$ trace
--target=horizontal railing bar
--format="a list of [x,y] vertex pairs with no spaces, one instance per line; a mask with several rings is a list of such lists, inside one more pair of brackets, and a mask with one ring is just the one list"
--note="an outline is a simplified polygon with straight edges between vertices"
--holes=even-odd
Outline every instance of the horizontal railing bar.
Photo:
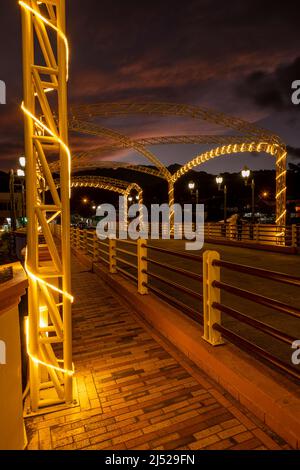
[[178,268],[178,267],[163,263],[159,262],[147,257],[142,257],[142,260],[144,260],[150,263],[168,270],[173,271],[191,278],[198,280],[203,280],[203,276],[199,274],[186,270],[182,268]]
[[202,313],[197,311],[191,307],[190,307],[178,300],[169,295],[157,288],[153,286],[148,283],[143,283],[143,286],[147,287],[148,289],[164,299],[168,300],[167,301],[175,306],[181,310],[188,316],[198,323],[202,324],[203,322]]
[[108,247],[109,247],[109,243],[103,242],[99,240],[98,239],[98,244]]
[[123,269],[118,266],[116,266],[117,271],[122,273],[124,276],[128,277],[136,282],[137,282],[137,277],[127,271]]
[[202,261],[202,257],[197,255],[193,255],[181,252],[182,251],[173,251],[162,248],[156,247],[149,245],[142,245],[142,247],[146,247],[151,250],[164,253],[167,254],[178,257],[192,260],[197,261],[197,262]]
[[136,246],[138,244],[136,243],[138,242],[124,239],[118,239],[116,240],[119,244],[120,241],[120,243],[124,243]]
[[141,271],[146,274],[151,278],[156,279],[168,285],[185,293],[186,294],[198,299],[201,300],[203,299],[203,295],[193,291],[177,283],[168,280],[162,277],[150,272],[146,270]]
[[290,366],[263,349],[229,330],[221,325],[214,323],[213,328],[221,333],[224,337],[234,344],[243,349],[256,355],[256,356],[270,364],[270,363],[277,368],[299,380],[300,378],[300,373]]
[[103,254],[107,256],[109,256],[109,253],[104,250],[103,250],[99,248],[98,248],[97,252],[98,250],[98,252]]
[[130,262],[120,257],[116,257],[116,259],[117,261],[122,263],[126,265],[135,269],[137,269],[137,266]]
[[226,314],[238,320],[243,323],[247,324],[289,345],[291,345],[297,338],[292,337],[271,326],[268,325],[256,319],[250,317],[227,306],[221,304],[217,302],[213,302],[212,307],[217,309]]
[[288,274],[274,271],[267,270],[250,266],[237,264],[232,262],[221,260],[213,260],[212,265],[223,267],[233,271],[264,278],[283,283],[293,285],[300,286],[300,277],[292,276]]
[[119,248],[116,247],[116,251],[119,252],[126,254],[130,256],[137,257],[137,253],[131,252],[127,250]]
[[213,281],[212,286],[216,287],[224,290],[235,295],[267,307],[273,308],[278,311],[292,316],[300,319],[300,309],[296,308],[297,307],[292,307],[279,301],[245,290],[219,281]]

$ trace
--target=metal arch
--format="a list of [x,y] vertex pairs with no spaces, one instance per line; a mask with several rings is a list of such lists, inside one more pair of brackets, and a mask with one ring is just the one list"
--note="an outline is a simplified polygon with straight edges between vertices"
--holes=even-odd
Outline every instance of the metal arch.
[[[20,2],[22,16],[24,97],[22,107],[25,119],[26,190],[28,223],[27,230],[27,242],[25,266],[29,281],[28,321],[26,322],[27,350],[29,358],[30,406],[33,413],[42,407],[63,403],[72,403],[72,342],[71,303],[73,299],[70,293],[70,222],[69,199],[70,153],[68,146],[67,105],[68,43],[65,34],[65,0],[24,0]],[[49,166],[49,149],[60,162],[60,196],[56,190]],[[48,224],[60,214],[62,231],[60,241],[55,241]],[[42,195],[44,181],[49,186],[52,201],[45,205]],[[41,110],[44,117],[42,122],[36,113]],[[52,100],[48,100],[48,93],[51,89]],[[40,234],[45,240],[41,245]],[[57,119],[52,118],[55,112]],[[54,348],[55,344],[62,347]]]
[[[100,167],[105,168],[112,168],[114,169],[121,168],[148,174],[161,178],[165,180],[165,178],[159,170],[145,166],[121,162],[97,161],[96,160],[92,161],[86,159],[80,156],[80,154],[74,154],[72,157],[72,172],[74,173],[75,170],[80,171],[87,169],[96,169]],[[54,162],[49,165],[51,169],[52,173],[59,172],[59,162]],[[86,151],[85,154],[89,154]]]
[[81,121],[73,119],[73,120],[69,122],[69,129],[73,131],[99,136],[102,135],[106,136],[118,142],[122,148],[130,148],[135,150],[142,155],[157,167],[165,177],[168,180],[171,176],[170,172],[166,168],[158,159],[155,155],[144,147],[144,146],[137,143],[133,140],[125,136],[118,132],[89,122]]
[[286,219],[286,159],[287,155],[286,148],[283,144],[279,145],[273,142],[263,141],[259,140],[257,141],[240,143],[238,142],[231,144],[217,147],[209,151],[203,153],[197,156],[180,168],[172,177],[173,184],[182,176],[192,169],[216,157],[238,153],[249,152],[262,152],[267,153],[276,157],[276,225],[285,225]]
[[147,103],[102,103],[87,105],[81,105],[70,107],[70,114],[72,119],[77,120],[89,119],[98,116],[109,117],[113,116],[134,115],[140,114],[147,115],[173,116],[184,117],[195,119],[201,119],[218,125],[222,125],[240,132],[261,138],[263,137],[280,144],[280,140],[276,135],[265,129],[260,128],[240,118],[233,117],[204,107],[180,104],[156,102],[158,103],[145,102]]
[[[71,187],[89,187],[94,188],[105,189],[113,191],[125,195],[129,194],[132,189],[134,189],[139,193],[143,192],[141,188],[136,182],[129,182],[122,180],[101,176],[73,176],[71,179]],[[60,181],[54,181],[56,188],[60,188]]]
[[134,141],[142,145],[154,146],[155,145],[170,145],[177,144],[175,145],[186,144],[227,144],[236,142],[239,138],[241,142],[250,141],[254,138],[250,136],[243,136],[239,137],[235,136],[219,135],[212,134],[214,135],[182,135],[162,136],[142,138]]
[[124,211],[123,230],[127,230],[127,220],[128,198],[132,190],[136,190],[138,194],[139,216],[139,223],[142,224],[144,219],[143,214],[144,214],[143,199],[143,191],[141,187],[136,183],[132,182],[128,182],[121,180],[105,177],[98,177],[81,176],[77,177],[73,177],[71,180],[71,187],[89,187],[102,189],[114,192],[121,194],[124,198],[123,205],[124,203]]

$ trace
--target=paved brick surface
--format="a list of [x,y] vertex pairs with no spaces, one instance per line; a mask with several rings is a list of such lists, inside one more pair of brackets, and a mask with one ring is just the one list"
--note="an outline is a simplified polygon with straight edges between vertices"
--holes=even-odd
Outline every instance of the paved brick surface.
[[244,408],[164,339],[145,324],[119,300],[112,290],[103,283],[95,274],[88,272],[77,260],[73,259],[73,291],[76,299],[73,308],[73,332],[74,356],[79,402],[77,406],[26,419],[26,425],[30,449],[149,449],[154,450],[185,449],[289,449],[288,445],[256,419]]

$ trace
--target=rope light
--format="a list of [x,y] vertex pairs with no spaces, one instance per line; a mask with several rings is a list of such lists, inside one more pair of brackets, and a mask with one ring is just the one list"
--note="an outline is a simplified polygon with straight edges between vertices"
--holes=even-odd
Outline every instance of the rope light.
[[[30,349],[29,340],[29,319],[27,316],[25,319],[26,343],[27,354],[34,363],[45,366],[46,367],[62,373],[66,374],[70,376],[74,375],[75,371],[75,368],[73,362],[72,365],[73,369],[71,370],[62,368],[46,362],[39,359],[38,357],[31,353]],[[63,360],[56,360],[59,362],[63,362]]]
[[[65,45],[66,53],[66,72],[67,80],[68,82],[69,74],[69,58],[70,54],[68,41],[66,35],[56,26],[44,16],[39,12],[31,7],[27,4],[21,0],[19,2],[20,6],[26,9],[36,16],[47,25],[58,33],[58,34],[62,39]],[[49,88],[48,91],[50,91]]]
[[29,116],[35,123],[54,138],[64,149],[67,155],[68,160],[69,178],[69,198],[71,195],[71,186],[70,182],[71,168],[71,152],[69,148],[62,139],[58,136],[47,126],[35,116],[25,107],[24,102],[22,102],[21,107],[21,108],[25,115]]
[[36,275],[32,272],[28,266],[27,259],[27,248],[26,246],[25,255],[25,269],[28,276],[29,277],[33,280],[46,286],[52,290],[62,295],[68,299],[73,303],[74,299],[74,297],[66,291],[64,291],[53,285],[49,283],[40,277]]

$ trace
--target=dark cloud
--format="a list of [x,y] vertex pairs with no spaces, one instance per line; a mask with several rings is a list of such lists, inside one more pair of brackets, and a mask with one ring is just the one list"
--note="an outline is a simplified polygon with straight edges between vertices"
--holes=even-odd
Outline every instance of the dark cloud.
[[287,146],[287,148],[288,156],[292,158],[293,159],[300,159],[300,148],[293,147],[291,146]]
[[239,84],[238,88],[238,93],[251,100],[260,107],[272,109],[278,111],[283,111],[287,110],[294,111],[295,107],[291,100],[292,90],[291,86],[293,81],[300,78],[300,56],[289,63],[281,64],[273,70],[266,72],[260,70],[252,73],[246,77],[242,84]]
[[[253,120],[258,118],[259,113],[287,107],[282,76],[293,74],[281,64],[285,63],[294,64],[300,48],[299,20],[295,12],[294,1],[276,2],[269,0],[233,0],[226,2],[219,0],[194,0],[175,2],[171,0],[101,0],[68,0],[67,5],[67,20],[71,54],[71,70],[69,88],[70,102],[76,104],[103,101],[139,100],[154,101],[171,101],[201,104]],[[0,78],[7,83],[8,106],[0,106],[0,168],[15,160],[22,149],[23,143],[23,123],[19,107],[22,97],[22,66],[21,23],[17,1],[7,1],[1,7],[0,29],[1,59]],[[93,137],[75,137],[72,133],[71,144],[74,149],[83,149],[98,146]],[[161,135],[161,127],[166,134],[173,134],[177,129],[170,120],[168,127],[157,121],[151,123],[151,131]],[[243,88],[243,97],[235,93],[237,86],[249,81],[250,85]],[[173,161],[182,161],[182,152],[173,148]],[[142,132],[150,132],[149,128],[141,126],[135,133],[142,137]],[[250,98],[246,105],[245,96]]]

